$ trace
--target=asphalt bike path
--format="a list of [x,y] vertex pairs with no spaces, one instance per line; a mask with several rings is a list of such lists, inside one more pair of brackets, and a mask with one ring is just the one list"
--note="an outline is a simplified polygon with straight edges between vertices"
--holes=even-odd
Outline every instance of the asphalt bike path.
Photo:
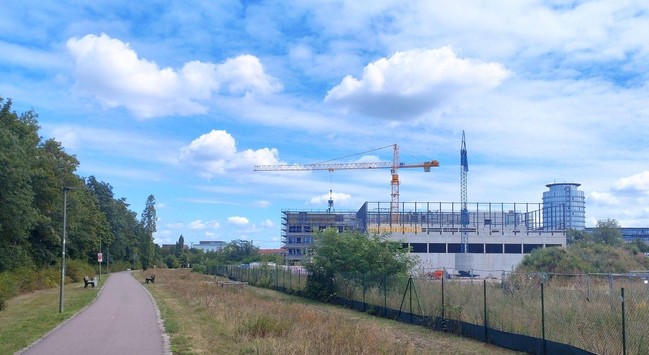
[[128,272],[112,273],[105,283],[96,300],[88,307],[29,347],[18,353],[29,355],[62,355],[91,354],[95,355],[112,354],[124,354],[151,355],[170,354],[168,338],[164,332],[157,307],[151,296],[144,286]]

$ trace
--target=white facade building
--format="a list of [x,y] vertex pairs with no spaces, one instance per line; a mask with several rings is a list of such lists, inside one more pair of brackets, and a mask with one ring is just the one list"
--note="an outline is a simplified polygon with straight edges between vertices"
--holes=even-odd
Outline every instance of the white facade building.
[[199,241],[198,245],[192,243],[191,248],[194,249],[199,249],[204,251],[205,252],[215,252],[220,251],[225,247],[226,243],[227,242],[221,241]]

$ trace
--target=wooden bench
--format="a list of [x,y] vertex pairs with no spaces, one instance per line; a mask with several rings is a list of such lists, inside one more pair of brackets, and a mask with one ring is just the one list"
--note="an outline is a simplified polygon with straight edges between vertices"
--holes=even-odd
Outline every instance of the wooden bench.
[[146,284],[151,283],[155,283],[155,275],[151,274],[153,275],[149,275],[151,276],[145,278],[145,282]]
[[87,276],[85,276],[84,279],[84,288],[87,288],[88,285],[91,285],[93,289],[94,288],[96,283],[94,278],[92,279],[91,279]]

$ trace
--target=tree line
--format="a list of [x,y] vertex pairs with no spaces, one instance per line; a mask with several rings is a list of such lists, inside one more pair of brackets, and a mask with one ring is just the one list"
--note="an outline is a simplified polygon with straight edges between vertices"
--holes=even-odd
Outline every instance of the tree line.
[[124,198],[116,198],[109,183],[97,180],[94,176],[80,177],[75,173],[79,165],[77,157],[66,153],[64,147],[53,138],[43,139],[39,134],[38,115],[32,110],[19,114],[12,110],[12,100],[0,98],[0,272],[11,271],[21,267],[38,268],[52,266],[60,261],[62,245],[64,194],[67,202],[66,241],[66,258],[93,263],[97,263],[97,254],[101,248],[108,262],[137,262],[138,267],[147,268],[152,266],[156,257],[156,249],[152,239],[156,229],[155,197],[150,194],[140,218],[132,211]]

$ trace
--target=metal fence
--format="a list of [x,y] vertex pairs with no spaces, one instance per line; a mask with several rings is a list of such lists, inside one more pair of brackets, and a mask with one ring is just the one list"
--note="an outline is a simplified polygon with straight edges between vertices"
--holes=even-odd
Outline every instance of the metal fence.
[[[514,350],[540,354],[564,353],[583,354],[649,354],[649,342],[643,341],[649,330],[649,282],[644,276],[607,274],[533,274],[511,273],[500,279],[481,280],[468,278],[448,278],[448,274],[429,276],[392,277],[376,274],[347,273],[337,275],[331,281],[334,292],[332,302],[375,315],[426,326],[433,329],[460,334]],[[304,295],[308,276],[304,271],[284,267],[255,269],[232,266],[214,268],[210,273],[293,294]]]

